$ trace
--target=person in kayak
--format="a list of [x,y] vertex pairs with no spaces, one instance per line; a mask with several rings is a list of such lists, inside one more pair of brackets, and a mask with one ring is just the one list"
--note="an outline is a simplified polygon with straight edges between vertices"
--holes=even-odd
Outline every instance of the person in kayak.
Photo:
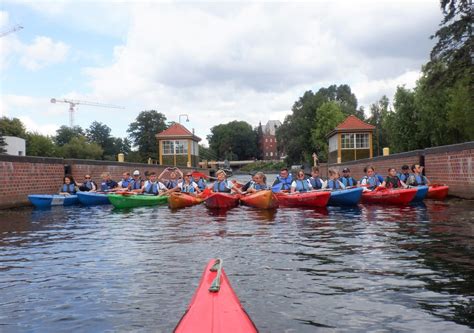
[[134,192],[141,192],[144,184],[143,185],[143,180],[141,179],[139,170],[135,170],[132,175],[133,175],[133,177],[128,186],[128,190]]
[[169,191],[169,192],[174,191],[178,191],[194,195],[200,192],[201,192],[197,184],[197,183],[194,182],[192,177],[192,173],[189,172],[184,175],[184,179],[180,182],[178,184],[175,188]]
[[291,185],[291,193],[298,192],[302,193],[303,192],[307,192],[312,190],[313,189],[309,179],[306,179],[305,176],[304,170],[300,169],[297,173],[297,179],[294,180]]
[[227,180],[227,176],[224,170],[221,169],[216,172],[216,175],[217,179],[214,183],[210,189],[214,192],[222,192],[227,193],[236,192],[241,193],[241,191],[231,182]]
[[338,190],[345,189],[346,186],[344,185],[340,179],[340,175],[338,170],[336,169],[329,169],[328,174],[329,172],[329,179],[327,182],[327,188],[331,189],[332,190]]
[[165,183],[167,189],[173,189],[177,187],[178,183],[181,180],[178,178],[178,174],[176,172],[172,171],[169,175],[169,178]]
[[142,188],[142,192],[146,194],[161,195],[162,195],[166,194],[168,190],[166,186],[161,182],[157,180],[157,176],[155,172],[153,171],[149,173],[149,179],[144,185]]
[[200,190],[201,191],[205,189],[207,187],[207,183],[203,176],[199,177],[199,178],[196,183],[198,186]]
[[401,181],[405,182],[407,181],[409,176],[410,176],[410,170],[409,166],[405,164],[401,167],[402,171],[398,176],[399,177]]
[[287,168],[282,168],[279,174],[273,184],[272,187],[273,192],[286,191],[290,190],[291,189],[291,185],[293,181],[292,179],[292,175],[290,174],[289,173]]
[[364,172],[367,174],[361,179],[360,184],[361,186],[365,187],[364,191],[367,190],[373,190],[377,187],[381,185],[381,183],[378,178],[378,177],[375,176],[375,168],[372,166],[368,166],[364,168]]
[[313,189],[318,190],[316,189],[321,189],[326,187],[326,182],[322,180],[319,176],[319,167],[315,166],[316,167],[312,167],[311,175],[312,175],[309,179],[311,185]]
[[118,184],[118,183],[111,179],[111,176],[109,172],[105,172],[101,174],[102,181],[101,183],[100,190],[103,192],[107,192],[114,191],[118,189],[119,189]]
[[409,186],[429,185],[430,183],[428,179],[422,174],[423,170],[423,166],[421,166],[418,164],[413,164],[411,169],[413,173],[409,176],[406,182]]
[[86,174],[84,177],[84,179],[83,183],[81,183],[79,187],[79,191],[86,192],[95,192],[97,189],[97,184],[91,178],[90,174]]
[[128,189],[129,185],[132,180],[131,175],[130,177],[130,172],[124,172],[122,175],[122,179],[118,182],[118,186],[123,189],[126,188]]
[[241,187],[241,190],[245,192],[246,191],[253,185],[255,184],[255,180],[256,172],[249,181]]
[[266,183],[266,177],[264,173],[262,172],[257,172],[252,178],[251,185],[250,183],[249,187],[245,190],[242,188],[243,191],[246,191],[249,193],[253,193],[262,190],[267,190],[268,188],[267,184]]
[[343,175],[340,179],[343,184],[344,184],[346,188],[349,187],[353,187],[357,186],[357,180],[351,176],[351,172],[349,168],[345,167],[342,171]]
[[78,193],[78,187],[77,187],[73,177],[70,175],[65,175],[63,179],[63,184],[60,188],[59,190],[59,194],[64,195],[72,195],[76,194],[77,191]]
[[389,168],[388,170],[388,174],[381,186],[389,189],[398,188],[407,188],[408,186],[402,181],[400,179],[397,175],[396,169],[394,168]]

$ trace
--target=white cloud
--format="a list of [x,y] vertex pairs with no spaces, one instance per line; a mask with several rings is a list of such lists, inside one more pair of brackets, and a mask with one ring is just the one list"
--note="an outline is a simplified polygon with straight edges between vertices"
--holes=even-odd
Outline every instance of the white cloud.
[[62,42],[54,42],[50,37],[39,36],[34,39],[33,45],[22,45],[19,51],[22,55],[20,59],[20,63],[27,68],[31,70],[37,70],[52,64],[59,63],[65,59],[68,53],[70,47],[66,44]]

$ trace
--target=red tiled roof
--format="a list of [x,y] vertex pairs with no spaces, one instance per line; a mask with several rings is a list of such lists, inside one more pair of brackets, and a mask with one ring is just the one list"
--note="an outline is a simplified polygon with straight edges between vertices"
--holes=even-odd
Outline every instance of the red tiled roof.
[[201,139],[195,135],[182,125],[178,123],[175,123],[172,125],[167,129],[161,132],[156,135],[157,138],[176,137],[181,138],[186,137],[195,139],[195,141],[200,141]]
[[375,126],[366,123],[361,120],[355,116],[354,115],[350,115],[341,123],[334,129],[337,130],[374,130]]

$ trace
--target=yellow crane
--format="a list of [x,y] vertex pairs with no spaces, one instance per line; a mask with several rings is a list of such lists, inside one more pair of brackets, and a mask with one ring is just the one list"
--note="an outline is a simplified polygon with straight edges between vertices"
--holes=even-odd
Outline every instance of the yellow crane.
[[52,98],[50,103],[65,103],[69,104],[69,123],[70,127],[74,127],[74,117],[75,107],[78,105],[84,105],[100,107],[109,108],[124,109],[124,107],[109,104],[105,104],[101,103],[84,101],[79,100],[67,99],[60,99]]

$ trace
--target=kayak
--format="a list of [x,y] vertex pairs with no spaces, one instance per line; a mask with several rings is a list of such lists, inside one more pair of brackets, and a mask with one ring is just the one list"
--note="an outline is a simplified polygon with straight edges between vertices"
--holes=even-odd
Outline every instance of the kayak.
[[447,197],[449,190],[449,186],[443,185],[430,185],[429,188],[427,196],[428,199],[432,199],[443,200]]
[[400,189],[395,189],[377,188],[376,190],[363,192],[361,200],[363,204],[364,203],[388,204],[403,205],[409,204],[413,199],[416,196],[417,190],[416,188]]
[[77,195],[59,195],[53,194],[55,195],[41,194],[28,195],[29,201],[37,208],[48,208],[52,206],[66,206],[73,205],[79,203]]
[[204,271],[199,285],[185,313],[174,330],[175,333],[225,333],[229,332],[240,333],[253,333],[258,331],[251,319],[242,306],[236,294],[232,288],[222,266],[222,260],[218,259],[209,261]]
[[416,187],[417,191],[417,192],[412,202],[420,202],[424,200],[427,195],[429,187],[426,185],[421,185]]
[[227,209],[232,208],[237,206],[239,202],[239,197],[240,196],[222,192],[217,192],[210,194],[204,201],[207,207],[213,209]]
[[278,199],[279,205],[289,207],[326,207],[331,195],[331,191],[312,191],[310,192],[303,192],[301,193],[297,192],[293,193],[279,192],[274,193]]
[[332,191],[328,204],[328,205],[345,206],[350,206],[357,205],[361,198],[363,190],[363,188],[357,187],[355,188],[345,189]]
[[278,199],[271,190],[264,190],[256,192],[241,196],[240,200],[242,204],[253,207],[263,209],[272,209],[278,207]]
[[176,192],[172,192],[170,196],[169,197],[168,203],[169,207],[173,209],[177,209],[187,207],[201,203],[203,199],[199,197],[184,193]]
[[129,208],[145,206],[153,206],[161,204],[166,204],[168,201],[168,196],[161,196],[138,194],[125,195],[123,194],[107,194],[108,198],[113,206],[116,208]]
[[81,204],[86,205],[95,205],[110,204],[110,202],[107,196],[108,195],[104,193],[92,192],[77,192],[78,199]]

